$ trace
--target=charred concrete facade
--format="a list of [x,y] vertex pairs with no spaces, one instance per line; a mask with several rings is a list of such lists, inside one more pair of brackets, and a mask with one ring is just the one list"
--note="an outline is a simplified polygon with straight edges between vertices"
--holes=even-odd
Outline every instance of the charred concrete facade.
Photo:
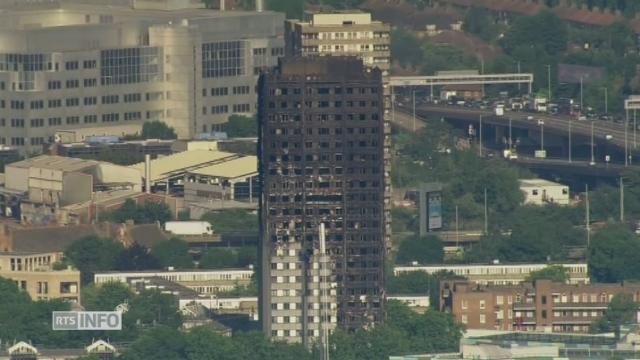
[[[260,173],[264,191],[261,200],[261,316],[265,333],[276,339],[311,344],[319,339],[322,322],[332,329],[337,326],[348,331],[382,322],[384,288],[383,271],[385,248],[384,197],[384,96],[381,70],[365,68],[361,60],[354,57],[294,57],[281,59],[277,70],[262,76],[259,87],[259,145]],[[319,228],[321,222],[325,227],[329,267],[325,273],[320,265]],[[320,303],[319,296],[323,287],[327,288],[327,302]]]

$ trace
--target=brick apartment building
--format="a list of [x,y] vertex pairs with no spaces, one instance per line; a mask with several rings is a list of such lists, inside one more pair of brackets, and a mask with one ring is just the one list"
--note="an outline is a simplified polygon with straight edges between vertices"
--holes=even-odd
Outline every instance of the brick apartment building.
[[584,333],[589,331],[590,324],[602,315],[614,295],[622,293],[632,294],[635,301],[640,300],[640,283],[627,283],[576,285],[557,283],[545,280],[511,286],[480,286],[464,280],[460,281],[453,280],[441,283],[440,300],[441,310],[452,313],[458,321],[470,329],[572,332]]

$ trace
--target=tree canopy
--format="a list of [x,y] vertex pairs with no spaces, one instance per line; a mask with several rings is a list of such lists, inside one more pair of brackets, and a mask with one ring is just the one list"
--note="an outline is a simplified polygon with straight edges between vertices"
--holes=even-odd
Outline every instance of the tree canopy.
[[168,240],[159,242],[152,247],[151,253],[159,262],[162,267],[172,267],[180,269],[186,269],[194,267],[193,259],[189,253],[188,243],[181,239],[174,237]]
[[142,127],[141,136],[144,139],[161,139],[168,140],[177,138],[177,134],[176,134],[174,129],[170,127],[165,123],[161,121],[153,121],[149,122],[145,122]]
[[624,280],[636,279],[640,279],[640,241],[636,235],[627,227],[623,225],[610,225],[595,233],[591,240],[588,259],[589,267],[592,278],[599,282],[616,282]]
[[215,232],[220,234],[236,232],[253,232],[257,233],[258,229],[258,216],[241,209],[231,209],[227,210],[206,213],[202,216],[201,220],[211,223]]
[[442,240],[438,237],[434,235],[428,235],[423,237],[417,236],[406,238],[400,244],[396,259],[396,263],[407,264],[416,261],[422,264],[433,264],[442,263],[444,256],[444,250]]
[[609,304],[602,317],[594,321],[591,326],[591,330],[594,332],[608,332],[613,331],[618,339],[620,336],[620,326],[622,325],[635,323],[639,304],[633,300],[633,295],[631,294],[620,293],[613,296]]
[[130,220],[133,220],[135,224],[142,224],[158,222],[162,224],[172,219],[172,215],[168,206],[164,203],[152,201],[145,201],[143,204],[139,205],[132,199],[127,199],[121,207],[113,211],[101,214],[102,219],[118,223],[123,223]]
[[569,280],[569,276],[566,268],[560,265],[550,265],[540,270],[531,272],[527,277],[525,281],[532,282],[541,279],[550,280],[554,282],[560,282],[565,283]]
[[122,244],[108,238],[103,238],[91,235],[78,240],[71,244],[65,251],[65,256],[81,273],[82,282],[86,284],[93,281],[93,276],[95,272],[113,270],[115,267],[115,260],[124,249]]
[[228,137],[232,138],[241,137],[257,137],[258,128],[257,121],[255,117],[250,117],[234,114],[229,117],[225,128],[227,133]]

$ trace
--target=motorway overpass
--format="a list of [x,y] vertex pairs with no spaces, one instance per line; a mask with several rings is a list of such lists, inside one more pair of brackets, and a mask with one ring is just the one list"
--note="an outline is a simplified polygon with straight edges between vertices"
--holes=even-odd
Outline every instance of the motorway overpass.
[[[437,116],[446,118],[452,121],[478,122],[480,115],[483,115],[483,124],[505,126],[511,117],[513,127],[527,128],[539,131],[538,119],[542,119],[545,123],[545,133],[555,133],[562,136],[568,136],[570,122],[572,136],[590,137],[591,131],[591,124],[587,121],[578,121],[567,117],[543,115],[523,112],[506,112],[505,116],[497,117],[492,111],[448,106],[421,106],[417,108],[415,122],[411,113],[405,108],[396,106],[394,113],[392,117],[394,126],[410,131],[414,131],[425,126],[423,116]],[[587,161],[575,159],[569,162],[567,158],[548,158],[544,159],[524,156],[524,154],[518,154],[518,158],[511,161],[532,170],[540,170],[556,172],[567,172],[578,176],[582,175],[591,176],[596,173],[603,178],[618,178],[627,167],[622,164],[606,164],[599,158],[594,165]],[[624,129],[622,125],[607,122],[595,121],[594,126],[594,137],[596,142],[608,142],[624,150]],[[627,133],[628,146],[630,150],[634,148],[632,131]],[[533,116],[535,120],[528,120],[528,116]],[[493,156],[501,156],[497,152],[493,152]],[[611,140],[607,140],[607,135],[611,135]]]
[[[420,116],[443,117],[452,121],[459,120],[470,122],[478,122],[482,115],[483,124],[493,125],[508,126],[510,119],[513,127],[539,131],[540,129],[539,121],[544,121],[544,132],[568,137],[570,131],[572,135],[587,137],[591,137],[591,121],[579,121],[569,116],[554,116],[546,114],[523,112],[514,112],[506,111],[503,116],[496,116],[494,111],[454,106],[423,105],[416,108],[416,114]],[[621,124],[605,121],[593,121],[593,132],[595,140],[599,142],[607,142],[625,150],[625,143],[630,154],[640,140],[634,145],[634,135],[632,129],[627,130],[625,141],[625,127]],[[411,110],[401,109],[406,112]]]

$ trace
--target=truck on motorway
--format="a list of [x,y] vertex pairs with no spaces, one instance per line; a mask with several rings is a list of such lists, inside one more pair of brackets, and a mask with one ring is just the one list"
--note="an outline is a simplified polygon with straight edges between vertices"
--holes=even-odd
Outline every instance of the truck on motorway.
[[165,231],[177,235],[213,235],[213,229],[212,225],[208,222],[204,221],[170,221],[165,223]]
[[536,111],[541,112],[547,112],[547,99],[543,97],[536,97],[534,100],[534,107]]
[[495,115],[498,116],[503,116],[504,114],[504,104],[496,104],[495,109]]

